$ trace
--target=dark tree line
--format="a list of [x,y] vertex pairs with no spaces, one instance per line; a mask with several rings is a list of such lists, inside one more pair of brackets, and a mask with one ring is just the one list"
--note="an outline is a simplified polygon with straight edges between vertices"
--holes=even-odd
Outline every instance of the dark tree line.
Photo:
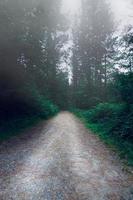
[[[61,52],[60,50],[67,38],[64,33],[66,30],[67,25],[64,17],[60,11],[60,0],[55,1],[53,0],[23,0],[25,1],[17,0],[1,0],[0,3],[0,74],[0,97],[1,116],[7,116],[14,113],[14,115],[27,112],[31,113],[34,109],[36,113],[45,105],[45,101],[49,100],[62,108],[67,105],[67,100],[68,76],[60,68],[60,62]],[[46,106],[53,103],[46,102]]]
[[100,1],[98,0],[82,0],[82,7],[79,20],[75,19],[75,27],[73,27],[72,67],[73,75],[71,88],[72,94],[72,103],[73,107],[78,108],[76,112],[80,117],[85,118],[86,122],[88,122],[93,131],[99,132],[100,137],[110,144],[117,147],[122,155],[127,157],[130,164],[133,164],[132,148],[133,140],[133,27],[131,24],[124,27],[122,32],[117,28],[109,6],[105,0]]
[[[0,0],[0,24],[1,26],[0,35],[0,111],[2,116],[12,113],[18,114],[27,112],[30,113],[39,113],[41,110],[49,112],[56,105],[62,109],[66,109],[72,107],[87,109],[102,102],[115,101],[123,101],[122,93],[126,87],[126,83],[130,94],[132,83],[133,57],[133,32],[132,27],[128,27],[122,36],[118,36],[115,32],[115,25],[109,4],[104,0],[82,0],[81,8],[75,20],[72,30],[72,36],[73,44],[71,48],[72,54],[71,60],[72,72],[72,83],[69,84],[69,74],[67,69],[62,70],[62,60],[70,60],[70,53],[63,50],[69,38],[67,34],[69,27],[66,19],[61,12],[61,0],[11,0]],[[129,75],[130,81],[127,79]]]
[[[113,26],[113,21],[109,6],[104,0],[100,1],[96,0],[93,1],[89,0],[90,1],[82,0],[82,8],[80,20],[75,22],[75,26],[73,32],[73,37],[74,37],[72,65],[73,69],[73,90],[75,102],[76,106],[83,108],[87,108],[88,107],[96,104],[106,98],[106,93],[108,74],[107,75],[108,70],[109,58],[108,60],[109,55],[107,55],[113,51],[112,44],[113,40],[112,36],[114,27]],[[79,98],[79,94],[85,99],[81,102]]]
[[[121,101],[120,98],[122,99],[119,89],[116,87],[117,81],[118,83],[122,76],[128,76],[128,74],[132,75],[133,59],[133,43],[132,39],[133,35],[133,30],[132,26],[125,27],[122,34],[116,31],[116,26],[111,10],[110,5],[104,0],[101,1],[97,0],[82,0],[82,6],[80,15],[80,19],[75,19],[75,25],[72,31],[73,35],[72,60],[72,64],[73,78],[71,87],[73,99],[73,105],[78,108],[87,109],[98,104],[102,102],[117,101]],[[133,83],[131,80],[130,82],[131,86]],[[126,92],[123,87],[123,91]],[[129,92],[132,92],[131,88]]]

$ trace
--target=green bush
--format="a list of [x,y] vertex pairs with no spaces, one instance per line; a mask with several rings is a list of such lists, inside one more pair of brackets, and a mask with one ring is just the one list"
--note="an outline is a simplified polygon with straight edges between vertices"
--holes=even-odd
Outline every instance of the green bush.
[[129,110],[129,107],[125,105],[127,104],[112,104],[107,103],[103,104],[100,104],[94,108],[90,110],[86,111],[77,111],[77,112],[82,114],[78,114],[87,120],[86,121],[91,123],[98,124],[106,133],[107,134],[118,136],[119,136],[124,139],[128,140],[133,141],[133,107],[132,105]]
[[131,73],[124,73],[118,74],[115,78],[115,80],[114,89],[115,87],[120,96],[121,100],[129,105],[133,103],[133,72],[129,72]]
[[51,101],[47,100],[43,97],[39,99],[37,103],[38,103],[37,108],[38,111],[40,116],[41,117],[45,119],[47,119],[52,116],[56,114],[59,110],[57,106],[52,103]]
[[23,117],[19,116],[21,117],[8,120],[7,121],[3,120],[5,121],[0,121],[0,141],[7,139],[13,136],[15,136],[21,133],[27,128],[31,127],[35,124],[39,122],[41,119],[39,117],[35,116],[26,116],[28,117],[24,116]]
[[125,115],[121,115],[120,118],[120,122],[116,128],[114,129],[114,133],[118,134],[123,138],[127,140],[129,140],[133,142],[133,110],[131,107],[129,111],[128,109],[126,113],[125,111]]
[[27,104],[32,108],[31,115],[36,115],[45,119],[47,119],[52,116],[56,114],[59,110],[57,106],[56,105],[51,102],[53,101],[48,100],[44,95],[40,94],[39,90],[34,86],[30,87],[26,87],[25,90],[24,88],[25,94],[22,95],[25,97],[26,104]]
[[112,104],[107,103],[103,104],[100,104],[92,109],[87,111],[81,110],[75,110],[74,113],[84,121],[87,127],[97,134],[103,141],[109,145],[109,146],[114,147],[119,151],[121,157],[127,158],[129,164],[133,166],[133,105],[130,105],[130,109],[126,104]]
[[127,107],[123,104],[115,104],[103,103],[101,104],[100,104],[94,108],[90,110],[85,112],[84,114],[89,120],[90,121],[96,123],[104,123],[111,119],[112,118],[118,117],[119,116],[125,111],[125,107]]
[[107,132],[105,133],[109,134],[117,135],[123,138],[128,140],[128,139],[132,140],[133,138],[133,132],[132,134],[133,126],[133,110],[131,107],[130,111],[125,104],[112,104],[106,103],[104,104],[100,104],[94,108],[88,111],[84,112],[83,111],[83,115],[87,120],[89,122],[98,124]]
[[2,109],[0,109],[0,140],[6,139],[14,135],[16,135],[23,131],[26,128],[36,123],[40,120],[43,119],[47,119],[50,117],[54,116],[59,110],[57,106],[53,104],[50,100],[48,100],[42,95],[39,92],[36,88],[30,85],[30,87],[26,87],[21,89],[23,90],[17,92],[17,94],[14,99],[11,99],[13,104],[5,103]]

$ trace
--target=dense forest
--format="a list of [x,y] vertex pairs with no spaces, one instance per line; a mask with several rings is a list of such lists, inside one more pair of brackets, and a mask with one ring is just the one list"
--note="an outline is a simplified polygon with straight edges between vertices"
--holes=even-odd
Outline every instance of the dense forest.
[[58,107],[63,108],[66,104],[67,100],[68,80],[67,72],[62,71],[60,65],[62,52],[61,49],[67,38],[65,32],[67,27],[64,16],[60,14],[59,1],[50,0],[42,0],[38,1],[30,0],[21,1],[15,0],[10,1],[2,0],[0,3],[0,19],[1,23],[0,40],[0,81],[0,93],[1,97],[0,100],[1,132],[5,131],[5,127],[9,127],[9,134],[11,131],[10,129],[15,129],[20,126],[24,127],[40,118],[44,118],[46,119],[56,113],[59,109]]
[[[61,0],[1,0],[0,4],[0,84],[0,138],[3,139],[17,133],[22,129],[32,124],[41,119],[47,119],[55,114],[60,110],[70,110],[74,112],[79,116],[85,119],[92,129],[100,133],[105,140],[110,140],[107,138],[115,138],[115,139],[123,154],[129,154],[130,160],[130,164],[133,164],[133,153],[132,149],[133,145],[133,25],[128,25],[119,31],[114,19],[109,3],[104,0],[82,0],[80,9],[73,21],[73,25],[70,25],[69,19],[65,16],[61,10]],[[63,66],[69,65],[68,68]]]

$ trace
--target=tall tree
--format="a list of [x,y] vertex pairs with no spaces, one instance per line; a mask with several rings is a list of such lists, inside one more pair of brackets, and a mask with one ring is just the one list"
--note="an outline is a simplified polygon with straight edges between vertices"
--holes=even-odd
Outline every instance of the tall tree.
[[[113,30],[113,22],[109,6],[104,0],[100,1],[96,0],[82,0],[82,7],[81,18],[80,22],[78,26],[78,33],[79,31],[78,37],[75,33],[73,37],[76,38],[76,47],[77,45],[80,53],[76,54],[74,49],[73,54],[73,77],[77,76],[74,69],[79,68],[78,73],[82,75],[78,83],[80,84],[76,87],[78,88],[77,93],[82,90],[82,96],[84,92],[84,102],[81,103],[81,107],[86,107],[90,106],[93,102],[102,101],[103,97],[103,87],[106,83],[105,84],[106,78],[103,76],[106,76],[105,67],[105,62],[107,51],[105,44],[108,38],[111,37]],[[78,64],[74,64],[75,60],[79,60]],[[73,85],[75,85],[75,81],[73,78]],[[76,98],[80,98],[79,94]],[[102,61],[104,57],[104,62]]]
[[[4,104],[6,104],[5,107],[12,101],[15,108],[16,101],[21,104],[28,102],[28,105],[43,98],[51,99],[55,103],[61,105],[58,103],[60,95],[65,95],[63,94],[58,94],[59,80],[60,78],[62,82],[62,77],[59,76],[60,60],[61,54],[60,49],[64,42],[64,32],[66,28],[64,20],[65,20],[60,11],[60,7],[61,5],[60,0],[56,1],[52,0],[23,0],[25,1],[17,0],[1,0],[0,5],[0,20],[1,24],[0,41],[0,56],[0,88],[1,100],[3,99]],[[65,74],[63,76],[66,82]]]

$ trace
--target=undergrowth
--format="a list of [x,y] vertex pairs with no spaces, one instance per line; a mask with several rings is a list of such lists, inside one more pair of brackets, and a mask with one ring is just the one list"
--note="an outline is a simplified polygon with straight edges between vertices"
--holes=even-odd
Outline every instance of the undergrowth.
[[96,107],[90,110],[84,111],[86,110],[79,110],[77,109],[73,111],[85,124],[87,128],[92,130],[92,132],[99,136],[111,149],[118,152],[121,159],[123,159],[125,163],[131,166],[133,166],[133,139],[132,130],[133,122],[132,124],[133,119],[132,114],[132,109],[127,112],[127,108],[126,105],[122,105],[122,104],[118,105],[114,104],[101,104]]
[[1,111],[0,120],[0,141],[2,141],[8,139],[13,136],[19,135],[20,134],[27,128],[29,128],[36,124],[40,121],[42,120],[46,120],[53,116],[57,114],[59,110],[57,106],[55,105],[50,101],[45,99],[41,96],[40,96],[34,100],[34,98],[31,102],[31,106],[30,106],[27,104],[22,104],[18,103],[18,106],[16,103],[16,107],[18,107],[18,109],[14,109],[15,105],[13,108],[11,113],[11,109],[10,108],[10,112],[7,113],[5,110],[2,115],[2,112]]

